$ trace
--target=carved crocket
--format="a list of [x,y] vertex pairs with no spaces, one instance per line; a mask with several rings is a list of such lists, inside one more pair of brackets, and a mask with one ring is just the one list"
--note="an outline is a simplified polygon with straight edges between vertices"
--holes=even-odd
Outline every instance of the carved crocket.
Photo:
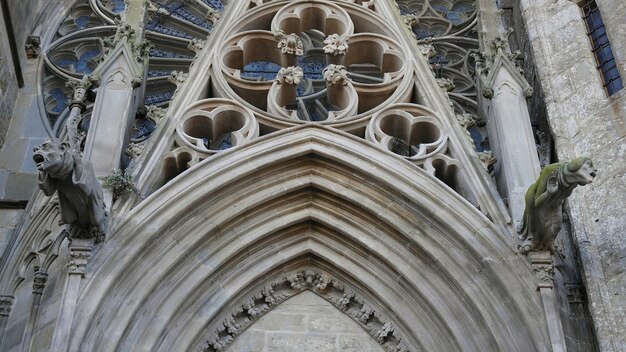
[[595,177],[597,172],[590,158],[580,157],[571,161],[552,164],[545,167],[542,171],[538,180],[528,188],[525,198],[526,205],[522,221],[518,230],[518,238],[523,242],[520,246],[520,253],[525,254],[531,251],[553,250],[553,243],[561,228],[563,220],[562,206],[566,198],[570,196],[575,187],[590,184]]
[[80,238],[95,237],[98,241],[102,239],[107,229],[107,218],[102,189],[89,162],[84,161],[77,153],[73,152],[68,143],[57,144],[49,141],[33,149],[33,158],[39,171],[38,182],[40,188],[46,196],[52,196],[57,190],[62,221],[66,226],[69,236],[73,238]]

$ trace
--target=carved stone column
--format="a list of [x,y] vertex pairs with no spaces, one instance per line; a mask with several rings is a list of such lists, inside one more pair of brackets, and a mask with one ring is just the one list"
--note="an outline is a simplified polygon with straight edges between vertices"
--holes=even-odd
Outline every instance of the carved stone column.
[[67,121],[67,130],[69,142],[75,152],[80,153],[80,136],[78,133],[78,128],[81,118],[81,114],[86,108],[84,101],[87,91],[92,86],[92,77],[84,76],[82,80],[71,80],[66,83],[66,86],[72,89],[73,93],[73,98],[70,104],[70,114]]
[[490,145],[497,162],[494,167],[499,191],[507,200],[515,226],[519,225],[524,209],[524,196],[527,189],[539,176],[540,166],[530,121],[526,98],[534,93],[514,62],[516,54],[510,52],[507,38],[511,31],[503,32],[502,26],[495,2],[484,0],[479,0],[479,29],[481,53],[476,55],[479,89],[482,93],[480,105],[487,122],[487,127],[490,138]]
[[55,327],[53,338],[51,351],[56,352],[66,352],[69,346],[70,334],[79,294],[80,285],[81,281],[85,274],[85,270],[91,256],[92,250],[95,242],[94,238],[81,239],[77,238],[72,240],[70,247],[70,256],[68,264],[68,276],[65,282],[59,314]]
[[557,307],[557,300],[553,282],[555,269],[552,257],[549,251],[539,251],[537,252],[530,252],[528,256],[534,273],[538,281],[537,288],[541,296],[544,308],[544,312],[548,328],[549,335],[553,352],[566,352],[566,347],[562,324]]
[[23,335],[21,345],[21,351],[26,352],[30,351],[30,346],[32,341],[32,337],[37,320],[41,299],[42,294],[46,284],[49,274],[37,271],[34,278],[33,285],[33,300],[31,306],[30,313]]
[[8,295],[1,295],[0,298],[0,346],[2,346],[5,331],[7,323],[12,307],[14,300],[14,296]]

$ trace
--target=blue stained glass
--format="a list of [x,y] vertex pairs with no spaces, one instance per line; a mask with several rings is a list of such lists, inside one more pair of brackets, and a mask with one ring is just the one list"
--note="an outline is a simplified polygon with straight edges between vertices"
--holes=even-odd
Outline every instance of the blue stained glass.
[[89,16],[85,15],[84,15],[75,19],[74,22],[78,28],[78,29],[82,29],[86,28],[89,22],[90,18]]
[[470,135],[474,143],[477,152],[481,152],[485,150],[485,149],[482,145],[483,137],[481,133],[474,127],[473,127],[469,129]]
[[62,89],[58,88],[54,88],[47,93],[51,96],[52,96],[56,103],[55,107],[50,110],[54,113],[61,113],[67,106],[67,102],[68,98],[66,97],[65,93]]
[[161,50],[163,49],[151,48],[149,52],[149,56],[152,57],[174,58],[194,59],[193,58],[192,56],[179,53],[171,51]]
[[245,65],[241,73],[241,78],[254,79],[269,80],[273,80],[276,76],[277,72],[280,70],[281,66],[275,63],[267,61],[251,61]]
[[135,121],[134,130],[130,138],[135,141],[142,140],[146,138],[154,131],[155,127],[154,123],[147,119],[139,119]]
[[434,10],[440,12],[445,13],[449,10],[446,6],[442,5],[436,5],[432,6]]
[[224,7],[223,3],[219,0],[203,0],[205,3],[217,10],[221,11],[225,8]]
[[305,79],[306,78],[316,80],[320,80],[324,78],[322,73],[324,69],[327,65],[325,58],[319,57],[306,58],[304,57],[298,57],[297,65],[303,69]]
[[99,49],[92,49],[85,52],[77,59],[62,59],[54,61],[55,65],[71,70],[76,73],[88,74],[92,72],[92,68],[88,65],[90,60],[94,58],[99,56],[101,53]]
[[114,5],[112,9],[112,12],[117,13],[119,13],[125,10],[125,5],[124,0],[111,0],[111,1]]
[[144,99],[144,105],[155,105],[164,103],[170,100],[173,96],[173,92],[160,92],[151,95],[147,95]]
[[194,37],[189,34],[183,31],[169,27],[163,25],[154,21],[150,21],[147,26],[147,29],[157,32],[165,34],[183,38],[187,39],[191,39]]
[[148,71],[148,77],[158,77],[169,76],[169,75],[171,72],[171,70],[152,70]]
[[172,11],[172,14],[176,17],[181,18],[187,21],[202,27],[210,30],[212,27],[211,23],[202,18],[199,17],[190,12],[184,5],[182,5]]
[[449,11],[446,16],[453,24],[457,25],[463,22],[462,18],[461,17],[461,13],[456,11]]

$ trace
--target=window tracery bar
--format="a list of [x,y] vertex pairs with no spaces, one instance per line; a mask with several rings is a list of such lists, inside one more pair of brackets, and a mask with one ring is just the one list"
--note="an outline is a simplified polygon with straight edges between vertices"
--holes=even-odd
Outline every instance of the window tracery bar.
[[604,83],[603,85],[609,96],[614,94],[623,88],[623,83],[617,67],[600,13],[595,0],[585,0],[582,4],[581,8],[583,12],[583,18],[587,26],[588,30],[587,34],[590,38],[592,43],[592,50],[597,62],[597,68],[600,72]]

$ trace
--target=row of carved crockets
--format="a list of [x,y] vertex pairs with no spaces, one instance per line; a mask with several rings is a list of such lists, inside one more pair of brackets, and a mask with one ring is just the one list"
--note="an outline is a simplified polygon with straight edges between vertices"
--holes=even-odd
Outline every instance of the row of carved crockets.
[[407,352],[411,351],[393,322],[385,317],[353,289],[340,280],[325,272],[308,269],[292,272],[282,276],[268,284],[258,288],[255,292],[236,304],[234,309],[215,322],[210,324],[210,334],[201,347],[203,352],[225,351],[234,340],[263,315],[289,298],[306,290],[310,290],[326,300],[360,324],[381,346],[387,352]]
[[[445,129],[440,116],[428,108],[420,105],[408,103],[399,103],[390,105],[373,115],[365,130],[365,139],[382,149],[402,156],[407,160],[421,167],[426,171],[460,193],[460,165],[457,160],[447,155],[448,143],[448,134]],[[192,166],[223,150],[240,146],[258,137],[260,129],[254,114],[251,110],[232,100],[220,98],[213,98],[198,101],[189,106],[182,115],[175,128],[174,147],[163,155],[163,181],[168,182]]]

